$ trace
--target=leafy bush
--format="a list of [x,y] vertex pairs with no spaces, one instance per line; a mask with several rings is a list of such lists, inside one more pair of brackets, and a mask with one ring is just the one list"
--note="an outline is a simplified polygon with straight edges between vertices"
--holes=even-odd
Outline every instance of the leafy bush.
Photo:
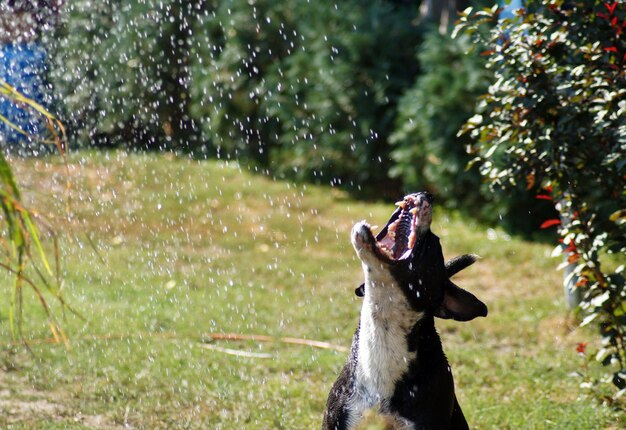
[[414,53],[420,42],[420,31],[415,21],[418,11],[416,4],[380,0],[365,2],[354,0],[343,3],[289,1],[286,5],[266,0],[191,1],[164,0],[92,2],[81,0],[66,5],[62,29],[51,43],[56,54],[51,76],[62,100],[71,128],[80,131],[83,140],[95,139],[97,143],[125,143],[144,148],[176,147],[203,150],[209,155],[249,160],[279,175],[314,180],[388,189],[389,152],[388,137],[393,130],[397,100],[419,71]]
[[467,166],[473,157],[468,151],[475,140],[467,134],[458,136],[458,132],[466,121],[471,117],[481,95],[486,92],[492,75],[486,68],[486,60],[477,49],[468,54],[473,45],[469,37],[464,36],[455,38],[433,29],[421,45],[418,57],[423,73],[418,76],[413,87],[406,91],[399,103],[396,129],[390,139],[392,146],[391,157],[394,161],[390,176],[400,178],[406,190],[429,189],[447,206],[462,209],[483,220],[502,225],[512,232],[527,235],[536,234],[541,220],[554,215],[554,210],[536,199],[525,190],[510,190],[506,192],[495,192],[485,185],[478,170]]
[[51,72],[51,78],[62,99],[69,124],[72,128],[81,132],[83,141],[93,138],[105,138],[103,142],[120,142],[145,148],[187,146],[194,135],[194,125],[188,114],[189,86],[187,63],[189,59],[191,34],[198,15],[206,12],[208,6],[205,0],[183,2],[172,0],[118,1],[96,2],[85,0],[78,0],[68,4],[63,13],[63,27],[51,42],[55,52],[55,60]]
[[253,159],[264,165],[268,164],[270,148],[276,146],[277,120],[268,116],[264,102],[273,96],[274,89],[268,83],[268,75],[280,74],[283,58],[293,52],[294,30],[292,13],[284,5],[269,1],[252,2],[236,0],[220,2],[212,13],[200,17],[193,37],[204,42],[196,44],[190,62],[192,84],[191,89],[191,107],[193,115],[201,125],[203,140],[212,142],[218,156],[240,159]]
[[[414,22],[418,8],[411,4],[400,5],[387,1],[371,1],[365,8],[361,1],[343,5],[339,10],[315,4],[301,18],[301,31],[305,41],[302,47],[286,60],[285,71],[292,84],[286,88],[282,99],[272,103],[271,110],[286,125],[280,138],[280,150],[277,158],[281,172],[297,171],[298,178],[315,179],[316,175],[353,185],[373,185],[379,190],[396,190],[397,186],[390,187],[388,172],[392,164],[389,155],[388,139],[394,127],[398,100],[403,92],[413,81],[418,71],[418,65],[414,53],[421,40],[421,30]],[[317,17],[315,21],[306,20],[306,15]]]
[[602,334],[602,347],[595,357],[612,370],[612,382],[620,389],[626,388],[626,291],[624,287],[624,265],[607,264],[606,254],[624,255],[626,249],[624,230],[626,220],[624,191],[626,184],[624,153],[626,141],[626,77],[623,72],[626,62],[626,40],[622,34],[626,25],[626,3],[600,1],[574,2],[534,0],[527,3],[527,10],[516,19],[495,27],[485,38],[477,30],[482,23],[497,21],[497,10],[493,9],[464,14],[459,29],[476,33],[480,42],[491,48],[488,64],[495,74],[495,80],[476,115],[468,121],[467,128],[477,140],[475,147],[481,172],[494,188],[519,186],[536,190],[542,198],[553,200],[561,214],[560,220],[548,220],[545,225],[560,224],[559,232],[570,262],[576,264],[577,286],[584,292],[581,307],[587,315],[582,324],[594,321]]
[[391,156],[395,162],[391,175],[402,178],[404,186],[410,189],[429,189],[449,202],[460,206],[473,203],[480,198],[481,177],[476,170],[465,172],[468,163],[471,159],[465,148],[472,142],[469,136],[457,137],[458,130],[473,113],[479,95],[487,91],[490,76],[485,69],[485,60],[478,55],[466,55],[471,43],[468,37],[453,39],[447,34],[431,31],[426,37],[418,56],[423,72],[417,79],[413,87],[404,94],[399,105],[397,128],[391,138],[393,146]]
[[397,5],[390,1],[347,2],[334,6],[326,2],[290,2],[290,8],[268,1],[232,0],[220,3],[213,16],[205,18],[205,37],[215,42],[199,48],[199,61],[193,67],[194,116],[203,120],[203,131],[224,156],[253,159],[267,166],[276,174],[304,179],[384,186],[389,166],[387,138],[393,127],[396,103],[403,89],[411,83],[417,71],[414,49],[419,43],[420,31],[413,21],[418,12],[415,5]]

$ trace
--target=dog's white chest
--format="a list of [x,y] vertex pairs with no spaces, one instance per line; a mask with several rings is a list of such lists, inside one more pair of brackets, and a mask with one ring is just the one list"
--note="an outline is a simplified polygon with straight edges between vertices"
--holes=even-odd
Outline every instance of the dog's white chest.
[[407,371],[412,360],[416,359],[416,352],[408,352],[407,336],[422,315],[411,309],[404,294],[390,274],[371,272],[366,270],[366,291],[360,317],[360,328],[358,344],[358,359],[355,390],[352,407],[357,416],[366,409],[377,407],[383,410],[393,394],[397,383]]

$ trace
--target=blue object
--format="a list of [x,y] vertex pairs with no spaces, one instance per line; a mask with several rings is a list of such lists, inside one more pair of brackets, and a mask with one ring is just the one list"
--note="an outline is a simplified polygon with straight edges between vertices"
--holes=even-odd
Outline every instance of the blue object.
[[[44,75],[47,57],[45,49],[39,44],[34,42],[0,45],[0,79],[6,82],[31,99],[43,105],[46,93]],[[11,101],[0,95],[0,114],[6,117],[12,122],[30,134],[41,138],[46,128],[41,118],[32,112],[16,105]],[[0,142],[5,146],[28,143],[30,139],[7,125],[0,120]]]
[[499,19],[510,19],[515,17],[518,10],[524,7],[522,0],[512,0],[508,1],[501,1],[500,4],[503,8],[503,9],[500,13]]

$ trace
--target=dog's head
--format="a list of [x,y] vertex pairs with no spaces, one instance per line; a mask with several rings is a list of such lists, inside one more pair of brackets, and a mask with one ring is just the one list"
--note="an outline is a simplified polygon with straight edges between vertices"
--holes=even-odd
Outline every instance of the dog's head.
[[358,223],[353,227],[351,236],[353,245],[362,263],[366,281],[362,289],[357,289],[357,294],[368,295],[368,288],[376,288],[382,293],[375,296],[383,300],[385,296],[380,289],[389,288],[400,288],[410,306],[414,311],[446,319],[450,318],[460,321],[467,321],[479,316],[487,316],[487,306],[471,294],[450,281],[450,276],[475,261],[474,256],[465,256],[445,265],[439,238],[431,230],[433,197],[428,193],[409,194],[402,200],[381,232],[374,236],[370,226],[364,221]]

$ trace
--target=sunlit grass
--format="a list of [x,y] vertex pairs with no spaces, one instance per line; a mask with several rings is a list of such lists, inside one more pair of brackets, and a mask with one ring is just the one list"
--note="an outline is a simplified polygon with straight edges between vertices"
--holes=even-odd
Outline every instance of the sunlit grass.
[[[391,205],[358,203],[336,189],[291,184],[253,175],[231,163],[190,161],[165,155],[129,155],[116,153],[76,153],[68,160],[74,186],[71,204],[75,215],[74,238],[63,238],[64,292],[71,304],[88,316],[87,324],[69,314],[64,324],[71,340],[72,350],[36,341],[50,337],[41,314],[34,305],[25,323],[35,357],[6,343],[10,338],[5,314],[0,314],[0,413],[0,427],[20,429],[92,428],[195,429],[310,429],[319,427],[327,393],[345,358],[345,353],[281,343],[224,340],[217,345],[243,351],[269,353],[272,358],[245,358],[202,347],[206,333],[221,332],[299,337],[348,346],[357,322],[360,302],[352,293],[363,277],[348,240],[351,224],[363,218],[381,226],[390,213]],[[580,368],[575,343],[590,340],[592,333],[572,329],[562,299],[561,274],[555,271],[548,246],[523,242],[454,214],[436,210],[433,230],[441,236],[445,255],[478,252],[484,259],[458,277],[458,283],[476,293],[490,307],[490,317],[467,323],[442,322],[439,327],[455,376],[459,400],[473,428],[516,429],[556,429],[621,428],[619,413],[579,394],[579,380],[569,375]],[[42,184],[54,192],[64,193],[62,161],[28,160],[17,163],[24,193],[52,219],[65,209],[50,197],[35,192]],[[5,309],[5,297],[0,297],[0,309]]]

